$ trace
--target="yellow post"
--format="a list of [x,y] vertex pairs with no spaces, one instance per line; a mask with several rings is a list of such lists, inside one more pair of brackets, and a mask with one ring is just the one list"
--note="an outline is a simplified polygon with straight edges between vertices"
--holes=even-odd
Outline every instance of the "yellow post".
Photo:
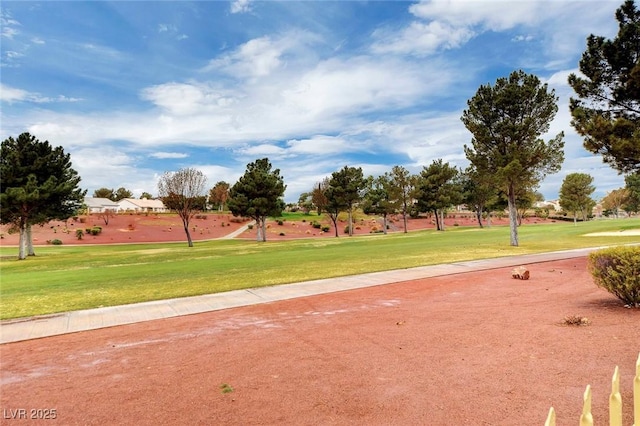
[[583,399],[584,401],[582,414],[580,418],[580,426],[593,426],[593,418],[591,412],[591,390],[590,385],[587,385],[584,394]]
[[640,426],[640,353],[636,363],[636,369],[633,387],[634,389],[634,423],[636,426]]
[[614,373],[612,379],[612,388],[609,401],[610,426],[622,426],[622,401],[619,386],[620,379],[620,375],[618,366],[615,366]]
[[556,416],[555,411],[553,407],[551,407],[549,411],[548,416],[547,418],[544,426],[556,426]]

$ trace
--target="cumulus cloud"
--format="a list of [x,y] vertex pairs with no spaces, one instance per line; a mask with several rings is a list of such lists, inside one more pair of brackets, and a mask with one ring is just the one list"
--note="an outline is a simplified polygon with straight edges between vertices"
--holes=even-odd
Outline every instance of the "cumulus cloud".
[[441,49],[449,49],[456,48],[465,43],[474,36],[474,32],[470,28],[460,27],[456,28],[446,23],[435,21],[426,23],[422,22],[413,22],[407,27],[398,33],[387,30],[379,30],[374,32],[373,36],[376,40],[372,46],[372,52],[377,53],[410,54],[425,55],[433,53]]
[[282,64],[281,56],[294,44],[294,40],[284,37],[276,39],[267,36],[249,40],[233,52],[221,56],[210,61],[204,71],[218,70],[222,71],[230,75],[248,77],[259,77],[268,75]]

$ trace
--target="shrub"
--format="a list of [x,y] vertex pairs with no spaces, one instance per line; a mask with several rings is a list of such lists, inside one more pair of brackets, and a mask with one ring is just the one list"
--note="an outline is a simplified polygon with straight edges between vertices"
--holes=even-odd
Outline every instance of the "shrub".
[[94,226],[93,228],[90,228],[89,233],[94,236],[101,234],[102,228],[98,226]]
[[52,241],[51,239],[51,244],[54,245],[61,245],[63,244],[61,240],[57,239],[53,239]]
[[321,227],[321,230],[324,232],[329,232],[330,230],[330,226],[326,225],[325,225]]
[[589,255],[589,269],[597,285],[605,289],[614,295],[628,306],[635,307],[640,307],[640,247],[634,246],[632,247],[617,247],[600,250],[593,252]]
[[284,224],[283,220],[278,219],[277,222],[278,225],[282,226]]
[[247,226],[249,230],[252,230],[254,226],[253,224],[248,224]]
[[285,236],[285,233],[284,232],[280,232],[279,235],[280,236]]
[[78,240],[82,240],[84,233],[85,232],[81,229],[77,229],[76,232],[76,237]]
[[315,221],[312,224],[313,228],[320,229],[321,229],[322,225],[319,222]]

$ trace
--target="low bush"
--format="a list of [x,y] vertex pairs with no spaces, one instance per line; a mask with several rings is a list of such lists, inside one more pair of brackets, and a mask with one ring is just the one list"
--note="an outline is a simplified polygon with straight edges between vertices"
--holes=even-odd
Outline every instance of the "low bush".
[[315,221],[313,222],[312,223],[313,228],[320,229],[321,229],[322,225],[319,222]]
[[283,220],[278,219],[277,222],[277,223],[279,226],[283,226],[284,223]]
[[91,228],[90,227],[89,233],[94,236],[95,236],[99,235],[102,231],[102,228],[99,226],[95,226]]
[[54,239],[49,242],[53,245],[61,245],[64,243],[60,240],[58,239]]
[[78,240],[82,240],[84,233],[85,232],[81,229],[77,229],[76,232],[76,237]]
[[321,230],[324,232],[329,232],[330,230],[330,226],[326,225],[325,225],[321,227]]
[[600,250],[593,252],[589,255],[589,268],[596,284],[600,287],[605,289],[614,295],[628,306],[633,307],[640,307],[640,247],[635,246],[631,247],[617,247]]

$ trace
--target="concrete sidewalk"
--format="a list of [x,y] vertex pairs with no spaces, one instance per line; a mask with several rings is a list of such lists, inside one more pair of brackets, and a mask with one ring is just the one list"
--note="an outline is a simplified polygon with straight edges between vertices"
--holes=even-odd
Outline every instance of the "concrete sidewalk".
[[290,284],[233,291],[208,295],[188,297],[101,308],[68,312],[43,316],[0,321],[0,344],[20,341],[153,320],[194,314],[289,299],[418,279],[461,273],[523,265],[585,256],[596,248],[590,248],[538,254],[506,257],[413,268],[310,281]]

